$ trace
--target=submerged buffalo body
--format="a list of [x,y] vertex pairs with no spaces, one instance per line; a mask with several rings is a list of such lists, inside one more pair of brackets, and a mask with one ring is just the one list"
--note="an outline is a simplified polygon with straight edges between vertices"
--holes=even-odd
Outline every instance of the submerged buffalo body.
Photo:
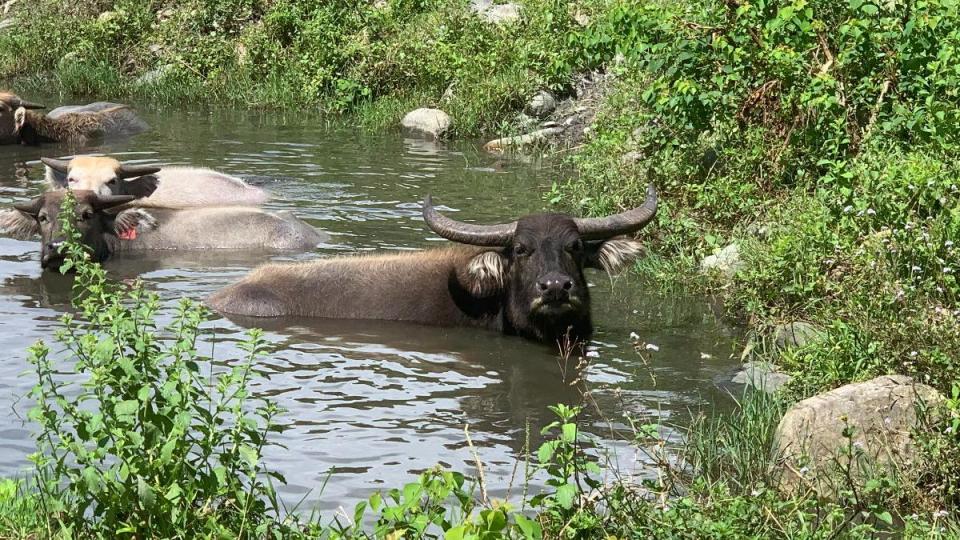
[[463,246],[412,253],[329,258],[306,263],[266,265],[208,298],[207,304],[221,313],[253,317],[300,316],[408,321],[441,326],[475,326],[547,342],[588,339],[592,331],[589,293],[584,275],[585,267],[599,268],[613,274],[636,257],[642,249],[638,241],[617,237],[639,230],[656,215],[657,195],[651,186],[643,206],[618,215],[594,219],[576,219],[558,213],[527,216],[507,225],[481,226],[457,222],[436,213],[428,196],[424,206],[424,219],[436,233]]
[[47,142],[66,142],[74,144],[86,144],[94,140],[127,137],[149,130],[149,126],[127,105],[105,102],[98,102],[87,105],[58,107],[45,115],[22,107],[17,109],[14,114],[14,129],[23,144],[37,144]]
[[[74,223],[83,243],[91,249],[95,260],[102,261],[117,252],[161,250],[252,250],[279,251],[311,249],[327,238],[309,225],[286,213],[275,214],[248,207],[219,207],[176,210],[162,209],[147,213],[139,208],[127,208],[115,213],[111,212],[136,199],[130,195],[101,195],[91,191],[73,191],[76,198]],[[36,221],[41,237],[41,267],[58,269],[63,260],[61,249],[63,243],[61,207],[68,190],[48,192],[28,202],[15,205],[16,210]]]

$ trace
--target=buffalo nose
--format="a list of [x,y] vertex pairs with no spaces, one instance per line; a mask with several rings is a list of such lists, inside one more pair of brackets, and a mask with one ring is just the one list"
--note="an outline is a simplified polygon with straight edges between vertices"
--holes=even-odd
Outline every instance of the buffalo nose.
[[546,300],[563,300],[567,298],[570,290],[573,288],[573,281],[567,276],[556,274],[553,274],[542,277],[537,283],[537,289]]

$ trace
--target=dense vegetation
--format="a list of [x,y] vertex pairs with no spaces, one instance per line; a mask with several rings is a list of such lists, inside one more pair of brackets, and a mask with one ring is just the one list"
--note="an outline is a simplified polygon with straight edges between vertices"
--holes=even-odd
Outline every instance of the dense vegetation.
[[[490,24],[469,10],[465,1],[394,0],[383,2],[263,0],[171,1],[36,0],[15,5],[13,26],[0,31],[0,75],[19,91],[52,81],[67,94],[102,97],[124,95],[157,100],[197,100],[259,106],[310,107],[346,113],[372,129],[395,125],[401,114],[418,105],[440,105],[453,116],[456,135],[505,131],[531,94],[542,87],[567,96],[579,74],[597,69],[614,75],[588,138],[567,154],[579,175],[556,184],[545,200],[587,213],[601,213],[638,202],[648,181],[658,185],[664,206],[651,235],[652,254],[638,269],[657,280],[712,288],[727,299],[730,314],[750,324],[754,355],[770,357],[769,330],[781,321],[808,320],[824,330],[820,340],[775,356],[796,377],[783,397],[747,396],[740,414],[695,425],[683,454],[692,469],[677,471],[666,463],[660,481],[646,487],[648,497],[624,485],[603,486],[592,496],[591,485],[569,482],[593,468],[577,437],[574,411],[560,410],[558,448],[540,453],[557,484],[535,503],[535,523],[505,506],[469,496],[468,482],[453,472],[430,473],[412,486],[369,502],[377,516],[377,535],[434,524],[458,539],[493,529],[528,536],[606,537],[860,537],[891,524],[911,535],[960,535],[947,521],[960,501],[960,262],[960,61],[960,5],[952,0],[787,0],[521,1],[523,17],[517,23]],[[886,373],[909,373],[946,393],[954,417],[922,446],[931,458],[918,486],[878,477],[867,493],[850,491],[836,504],[777,494],[768,461],[771,431],[787,403],[824,389]],[[732,279],[696,278],[698,260],[733,241],[739,245],[745,263]],[[206,495],[228,507],[241,499],[232,483]],[[638,429],[638,445],[656,446],[656,430]],[[2,511],[38,501],[6,499]],[[266,507],[256,508],[258,523],[273,523]],[[217,523],[233,528],[235,517],[218,515]],[[168,367],[156,368],[151,376],[167,376]]]

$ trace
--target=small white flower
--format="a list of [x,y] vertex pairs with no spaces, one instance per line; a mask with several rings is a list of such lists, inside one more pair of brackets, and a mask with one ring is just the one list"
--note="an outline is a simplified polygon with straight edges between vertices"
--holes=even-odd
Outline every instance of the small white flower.
[[874,209],[870,208],[869,207],[866,211],[867,214],[872,216],[876,214],[876,212]]
[[597,358],[600,356],[598,351],[592,350],[586,352],[585,356],[589,358]]
[[944,267],[943,269],[943,273],[945,274],[949,274],[953,272],[953,269],[950,267]]
[[711,354],[703,352],[701,352],[700,355],[700,359],[705,360],[711,359],[713,358]]
[[934,518],[941,518],[949,516],[949,512],[943,509],[939,510],[937,510],[933,515]]
[[801,475],[805,475],[809,472],[809,468],[806,466],[804,466],[800,468],[799,471]]
[[955,243],[951,240],[947,240],[944,244],[945,247],[952,247],[954,244]]
[[915,265],[911,267],[911,270],[914,272],[921,272],[922,270],[922,268],[918,266]]
[[853,207],[852,205],[848,205],[843,208],[843,213],[849,213],[853,211]]
[[633,340],[638,340],[640,336],[635,332],[631,332],[629,335],[630,339]]
[[655,352],[660,350],[658,345],[653,344],[649,343],[645,345],[645,349],[651,351]]
[[866,213],[862,210],[856,213],[856,216],[861,217]]
[[917,357],[918,353],[917,351],[911,351],[909,354],[911,358],[913,358]]

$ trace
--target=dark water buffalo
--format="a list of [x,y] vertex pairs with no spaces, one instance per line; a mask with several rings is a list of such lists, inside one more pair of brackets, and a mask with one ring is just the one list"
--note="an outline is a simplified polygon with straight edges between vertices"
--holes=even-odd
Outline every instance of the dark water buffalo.
[[18,96],[12,93],[6,92],[0,92],[0,144],[16,144],[21,141],[15,129],[14,117],[17,110],[21,107],[28,110],[33,109],[43,109],[43,105],[32,103],[22,99]]
[[599,268],[613,274],[639,254],[641,245],[635,240],[616,237],[638,231],[653,219],[657,206],[657,194],[651,185],[644,205],[624,213],[603,218],[582,219],[560,214],[529,215],[509,224],[486,226],[461,223],[438,214],[428,195],[423,208],[424,221],[440,236],[469,247],[435,249],[409,254],[389,254],[332,258],[297,264],[272,264],[258,268],[242,280],[223,289],[207,299],[208,305],[221,313],[253,317],[302,316],[411,321],[430,325],[482,327],[546,342],[587,339],[592,331],[589,293],[583,272],[586,267]]
[[95,140],[117,138],[131,136],[148,130],[149,126],[127,105],[105,102],[98,102],[87,105],[58,107],[45,115],[20,106],[14,113],[14,129],[23,144],[37,144],[47,142],[64,142],[83,145]]
[[274,214],[252,207],[218,207],[177,210],[159,209],[147,213],[141,208],[127,208],[115,213],[111,211],[135,201],[132,195],[103,195],[87,190],[48,192],[30,201],[15,205],[15,209],[35,221],[41,237],[41,267],[58,269],[63,260],[60,250],[63,240],[60,222],[63,218],[61,208],[65,195],[73,192],[77,201],[75,209],[75,227],[80,233],[84,244],[91,248],[95,260],[102,261],[115,252],[174,250],[240,250],[287,251],[311,249],[327,238],[307,224],[288,214]]

